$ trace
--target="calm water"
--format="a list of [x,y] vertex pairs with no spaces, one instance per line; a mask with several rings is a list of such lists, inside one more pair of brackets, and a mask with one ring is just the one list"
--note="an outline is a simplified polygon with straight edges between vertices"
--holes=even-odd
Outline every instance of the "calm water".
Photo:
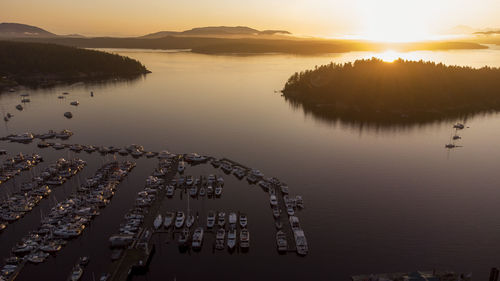
[[[267,195],[259,188],[227,176],[223,198],[216,200],[192,200],[191,207],[199,212],[203,220],[208,209],[248,212],[252,241],[249,253],[212,252],[210,237],[200,253],[180,254],[166,235],[154,237],[158,247],[148,274],[136,280],[247,280],[284,279],[349,280],[350,275],[377,272],[411,271],[417,269],[451,269],[461,272],[472,272],[476,280],[487,278],[490,267],[500,265],[500,179],[498,175],[498,160],[500,156],[500,116],[493,114],[478,116],[467,120],[468,129],[461,132],[463,147],[449,152],[443,148],[450,138],[452,123],[437,123],[410,127],[378,128],[334,122],[324,122],[291,107],[275,90],[279,90],[292,73],[332,61],[341,62],[370,57],[375,54],[361,53],[313,57],[281,55],[241,56],[210,56],[187,53],[125,50],[109,50],[138,59],[154,73],[135,81],[96,85],[77,85],[46,90],[30,91],[31,102],[22,113],[13,108],[19,101],[19,93],[5,93],[0,96],[0,111],[14,113],[15,117],[1,128],[0,134],[68,128],[75,132],[69,143],[121,146],[139,142],[149,150],[169,149],[174,152],[196,152],[219,157],[227,157],[263,171],[268,176],[275,176],[288,183],[292,194],[303,194],[306,208],[298,214],[310,245],[310,254],[304,259],[293,254],[279,255],[275,249],[275,232]],[[120,187],[112,202],[79,238],[70,242],[56,257],[41,265],[25,267],[18,280],[65,280],[78,257],[90,254],[91,260],[83,280],[92,280],[106,270],[110,253],[107,238],[117,230],[127,209],[131,207],[146,178],[156,164],[156,160],[139,159],[137,167]],[[54,195],[0,235],[0,257],[6,257],[15,241],[39,224],[40,214],[47,211],[56,201],[65,199],[83,178],[92,174],[106,159],[100,156],[79,153],[89,164],[77,178],[54,191]],[[500,49],[475,51],[401,53],[404,58],[420,58],[454,64],[476,66],[500,66]],[[73,156],[66,151],[38,150],[36,144],[28,145],[1,143],[10,152],[40,152],[47,160],[34,173],[59,157]],[[209,166],[187,168],[187,174],[200,175],[217,172]],[[187,208],[178,195],[163,208],[174,210]],[[20,179],[2,186],[0,192],[2,196],[17,189]],[[388,52],[377,55],[389,61],[400,54]],[[56,99],[64,91],[71,92],[67,100]],[[73,111],[73,120],[64,119],[63,112]],[[80,100],[78,108],[69,105],[70,100]]]

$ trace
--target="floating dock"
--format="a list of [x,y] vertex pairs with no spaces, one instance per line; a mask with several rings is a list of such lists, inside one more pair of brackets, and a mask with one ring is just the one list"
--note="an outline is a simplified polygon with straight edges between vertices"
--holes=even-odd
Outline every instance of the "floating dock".
[[[140,245],[140,239],[136,239],[128,248],[124,249],[121,257],[117,260],[112,262],[109,271],[111,275],[110,281],[122,281],[129,280],[130,277],[135,274],[141,274],[147,271],[148,266],[155,251],[155,247],[151,240],[154,232],[152,232],[147,242]],[[153,223],[155,218],[159,212],[166,196],[166,188],[159,190],[157,198],[150,207],[148,213],[144,216],[143,228],[138,237],[144,236],[146,231],[152,231],[153,228]],[[178,169],[172,168],[164,178],[166,183],[170,182],[175,176]],[[177,166],[177,161],[174,161],[173,167]]]

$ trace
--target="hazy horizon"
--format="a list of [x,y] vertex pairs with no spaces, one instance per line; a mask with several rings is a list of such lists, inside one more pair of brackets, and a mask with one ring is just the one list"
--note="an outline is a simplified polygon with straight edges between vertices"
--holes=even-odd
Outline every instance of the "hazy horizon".
[[334,0],[327,3],[319,0],[306,1],[298,0],[292,3],[283,0],[271,1],[256,0],[250,3],[226,0],[208,1],[188,1],[180,2],[152,0],[137,2],[128,0],[120,1],[116,0],[102,1],[93,0],[85,1],[74,1],[50,0],[42,2],[30,0],[20,0],[0,3],[0,21],[21,23],[37,26],[58,34],[79,34],[89,36],[137,36],[164,30],[180,31],[202,26],[247,26],[261,30],[268,29],[279,29],[289,31],[296,35],[302,35],[324,37],[349,37],[380,41],[415,41],[431,39],[437,35],[450,34],[460,25],[477,29],[500,28],[500,20],[497,16],[500,11],[500,2],[491,0],[457,2],[450,0],[435,2],[428,0],[416,2],[389,0],[375,2],[367,0],[348,1]]

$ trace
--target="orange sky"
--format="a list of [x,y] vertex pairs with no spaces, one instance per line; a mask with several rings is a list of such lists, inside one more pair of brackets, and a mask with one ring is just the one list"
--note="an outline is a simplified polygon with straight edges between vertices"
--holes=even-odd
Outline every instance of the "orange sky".
[[183,30],[198,26],[229,25],[242,25],[262,29],[285,29],[297,34],[305,35],[328,36],[354,35],[364,38],[387,41],[408,41],[426,38],[433,34],[441,33],[458,25],[466,25],[479,28],[496,27],[500,28],[500,0],[410,0],[351,0],[250,0],[185,0],[181,1],[163,0],[18,0],[1,0],[0,5],[0,22],[19,22],[38,26],[58,34],[78,33],[85,35],[108,35],[119,36],[140,35],[162,30]]

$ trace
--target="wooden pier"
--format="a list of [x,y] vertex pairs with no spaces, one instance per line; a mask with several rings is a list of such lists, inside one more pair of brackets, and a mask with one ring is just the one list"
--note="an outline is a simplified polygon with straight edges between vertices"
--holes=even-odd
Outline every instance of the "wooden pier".
[[[155,251],[154,245],[151,240],[146,249],[138,246],[138,239],[136,239],[128,248],[124,249],[121,258],[111,263],[109,271],[111,274],[110,280],[115,281],[122,281],[129,280],[131,275],[143,273],[146,269]],[[153,229],[153,222],[160,210],[166,196],[166,188],[159,190],[156,199],[149,208],[148,213],[144,216],[143,228],[138,237],[141,237],[145,231]],[[177,172],[177,161],[174,161],[170,170],[166,176],[164,176],[165,182],[167,184],[174,178]]]

